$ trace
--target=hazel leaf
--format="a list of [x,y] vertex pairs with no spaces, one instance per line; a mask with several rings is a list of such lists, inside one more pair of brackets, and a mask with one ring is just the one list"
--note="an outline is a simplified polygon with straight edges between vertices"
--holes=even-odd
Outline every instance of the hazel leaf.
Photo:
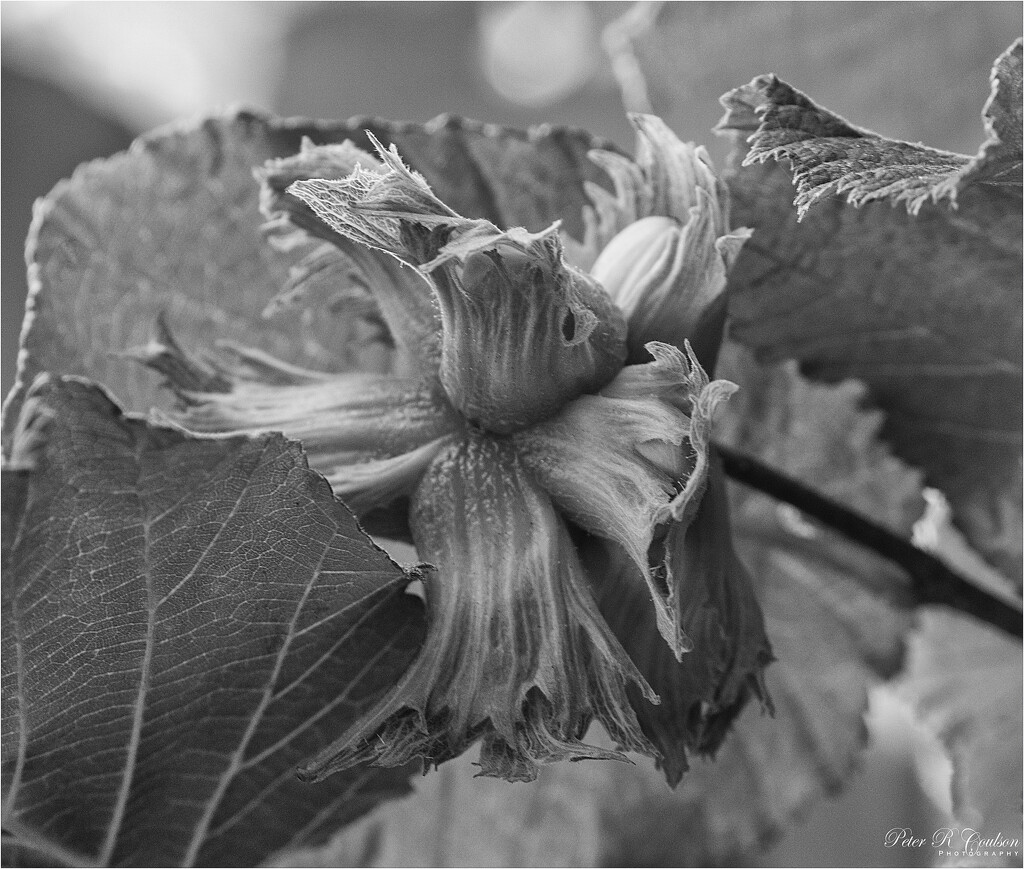
[[279,848],[318,842],[380,801],[405,792],[409,771],[357,768],[317,788],[299,783],[293,770],[337,729],[347,726],[406,666],[422,641],[424,617],[419,600],[402,592],[411,577],[365,536],[323,478],[309,470],[298,445],[279,436],[200,440],[123,415],[101,390],[79,379],[40,378],[25,403],[46,423],[32,457],[34,467],[4,481],[3,646],[3,790],[5,830],[50,859],[81,865],[255,865]]
[[772,75],[764,75],[722,97],[727,112],[718,129],[746,133],[749,146],[742,165],[783,160],[790,162],[798,193],[795,203],[801,220],[816,201],[843,194],[854,207],[877,199],[905,205],[910,214],[917,214],[926,202],[955,201],[959,192],[968,185],[982,183],[1021,188],[1021,155],[1022,43],[1020,39],[998,58],[992,72],[992,91],[982,116],[989,137],[975,158],[887,138],[854,125],[814,103],[809,97]]
[[[1019,644],[989,627],[961,615],[935,608],[922,613],[919,625],[911,639],[906,671],[897,684],[899,694],[910,701],[922,723],[942,740],[952,761],[951,802],[956,821],[964,827],[982,831],[985,837],[1000,835],[1021,841],[1022,709],[1022,661]],[[1011,862],[1016,855],[1004,854]]]
[[970,161],[970,157],[888,139],[850,124],[840,117],[816,105],[808,97],[772,75],[763,75],[722,98],[727,110],[721,129],[755,132],[747,140],[751,146],[743,160],[743,166],[783,159],[791,161],[798,193],[795,202],[801,220],[812,204],[827,197],[845,194],[849,203],[855,206],[880,199],[905,204],[909,212],[917,213],[938,185],[963,171]]
[[[993,96],[984,116],[993,136],[974,160],[965,157],[946,177],[922,164],[912,184],[879,185],[882,163],[863,176],[876,178],[865,186],[829,155],[840,156],[866,138],[780,82],[727,95],[732,108],[725,121],[745,135],[757,121],[757,153],[784,156],[793,163],[802,195],[819,198],[802,223],[791,206],[790,173],[781,165],[749,166],[730,176],[734,220],[755,228],[730,276],[731,335],[766,361],[797,359],[804,374],[832,383],[853,376],[867,383],[870,397],[886,414],[883,435],[901,458],[925,471],[928,483],[947,494],[956,522],[974,548],[1012,579],[1021,576],[1021,480],[1020,476],[1022,368],[1022,213],[1019,187],[1007,182],[1020,159],[1020,113],[1008,106],[1015,88],[1020,92],[1020,42],[996,62]],[[870,148],[895,148],[883,162],[905,171],[915,163],[908,145],[873,139]],[[860,208],[818,194],[850,184]],[[881,196],[914,202],[916,216],[877,200]],[[745,100],[763,105],[761,120],[734,107]],[[803,123],[809,134],[799,139]]]

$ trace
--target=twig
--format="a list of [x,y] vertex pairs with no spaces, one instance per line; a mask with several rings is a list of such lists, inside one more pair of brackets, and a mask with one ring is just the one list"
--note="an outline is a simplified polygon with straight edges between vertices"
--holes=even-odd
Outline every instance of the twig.
[[652,28],[663,3],[639,1],[632,5],[626,12],[606,25],[602,33],[602,42],[611,62],[612,70],[621,90],[623,106],[628,112],[652,113],[646,78],[635,55],[634,41]]
[[791,478],[732,448],[716,443],[717,452],[721,456],[726,474],[739,482],[789,504],[900,566],[910,577],[914,594],[919,604],[940,604],[964,612],[992,625],[1018,639],[1022,638],[1022,611],[972,583],[948,567],[943,561],[915,546],[911,542],[856,512],[829,499]]

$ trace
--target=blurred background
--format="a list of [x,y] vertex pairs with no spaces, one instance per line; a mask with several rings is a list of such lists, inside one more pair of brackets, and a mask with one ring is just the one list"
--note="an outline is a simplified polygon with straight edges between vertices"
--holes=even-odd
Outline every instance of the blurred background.
[[[0,2],[2,49],[2,384],[5,395],[12,383],[26,288],[23,247],[33,203],[80,162],[124,149],[136,134],[168,121],[242,102],[286,115],[342,118],[362,114],[422,122],[444,112],[515,126],[550,123],[584,127],[630,149],[633,143],[615,70],[628,74],[630,58],[619,50],[631,44],[646,74],[646,95],[634,88],[626,95],[633,108],[645,97],[681,137],[706,144],[720,166],[727,146],[710,132],[721,114],[718,96],[762,73],[773,72],[856,123],[885,135],[973,154],[985,137],[980,121],[992,61],[1022,30],[1020,3],[681,3],[649,4],[565,2],[412,3],[228,2],[11,2]],[[877,692],[869,716],[874,742],[863,771],[841,799],[819,805],[762,860],[762,865],[909,865],[928,856],[923,850],[897,854],[882,848],[882,835],[893,825],[932,829],[948,809],[948,768],[931,742],[911,726],[907,712],[886,692]],[[611,25],[632,9],[632,30]]]

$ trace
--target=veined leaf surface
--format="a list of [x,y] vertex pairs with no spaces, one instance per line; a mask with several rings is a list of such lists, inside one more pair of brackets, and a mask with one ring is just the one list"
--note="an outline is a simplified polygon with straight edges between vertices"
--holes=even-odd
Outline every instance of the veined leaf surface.
[[199,440],[123,416],[101,390],[80,380],[41,380],[30,394],[26,406],[44,423],[33,469],[5,482],[3,618],[3,756],[5,829],[49,859],[80,865],[253,865],[280,847],[316,841],[377,803],[406,789],[407,770],[358,769],[317,786],[299,783],[292,769],[350,721],[378,691],[397,678],[418,647],[424,626],[420,601],[402,592],[410,577],[367,538],[323,478],[307,469],[300,447],[276,434],[255,439]]
[[[990,137],[975,159],[890,140],[856,128],[772,76],[763,76],[723,97],[728,110],[722,128],[751,139],[746,166],[731,177],[735,221],[755,228],[731,276],[732,335],[767,360],[797,358],[805,374],[830,381],[856,376],[868,385],[871,398],[887,413],[883,433],[900,457],[925,471],[929,483],[944,491],[969,542],[1015,582],[1021,575],[1021,452],[1022,338],[1021,80],[1021,44],[1018,40],[996,63],[985,123]],[[781,165],[748,165],[770,158],[789,160],[797,185],[797,210],[788,170]],[[858,208],[831,196],[846,195]]]

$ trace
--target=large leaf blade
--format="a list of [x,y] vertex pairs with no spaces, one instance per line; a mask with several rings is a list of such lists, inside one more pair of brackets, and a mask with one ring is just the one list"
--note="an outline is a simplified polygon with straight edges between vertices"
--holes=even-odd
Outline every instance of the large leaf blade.
[[124,417],[97,388],[70,380],[42,383],[31,399],[51,419],[22,504],[9,504],[16,533],[4,571],[4,635],[11,647],[4,657],[4,753],[5,825],[104,865],[253,865],[281,846],[316,840],[406,786],[403,771],[358,770],[317,787],[300,784],[291,770],[403,670],[423,635],[419,603],[401,592],[409,577],[365,537],[322,478],[307,469],[298,446],[281,438],[199,440]]
[[[973,161],[966,157],[942,172],[925,152],[851,128],[781,82],[760,79],[724,98],[731,107],[728,123],[746,134],[756,120],[755,139],[767,148],[762,153],[793,161],[802,187],[797,201],[805,206],[819,196],[842,189],[867,204],[855,209],[835,199],[819,199],[799,224],[787,171],[780,166],[748,166],[731,177],[736,219],[756,230],[731,276],[733,335],[765,359],[798,358],[804,372],[830,382],[854,376],[869,384],[871,396],[886,413],[885,434],[901,457],[926,471],[929,483],[945,491],[970,542],[1009,576],[1019,576],[1021,553],[1020,425],[1022,384],[1021,213],[1019,192],[1005,183],[1015,139],[1006,129],[1021,120],[992,113],[1014,83],[998,78],[985,122],[1000,130]],[[850,147],[873,149],[873,167],[862,178],[848,157]],[[861,181],[887,170],[886,153],[909,180]],[[917,203],[916,217],[871,198],[878,196]],[[1014,57],[1019,88],[1019,42],[998,62],[997,72]],[[776,148],[779,134],[791,140],[783,153]],[[955,210],[944,198],[955,190]],[[805,118],[809,137],[799,138]],[[831,137],[816,136],[827,126]]]

